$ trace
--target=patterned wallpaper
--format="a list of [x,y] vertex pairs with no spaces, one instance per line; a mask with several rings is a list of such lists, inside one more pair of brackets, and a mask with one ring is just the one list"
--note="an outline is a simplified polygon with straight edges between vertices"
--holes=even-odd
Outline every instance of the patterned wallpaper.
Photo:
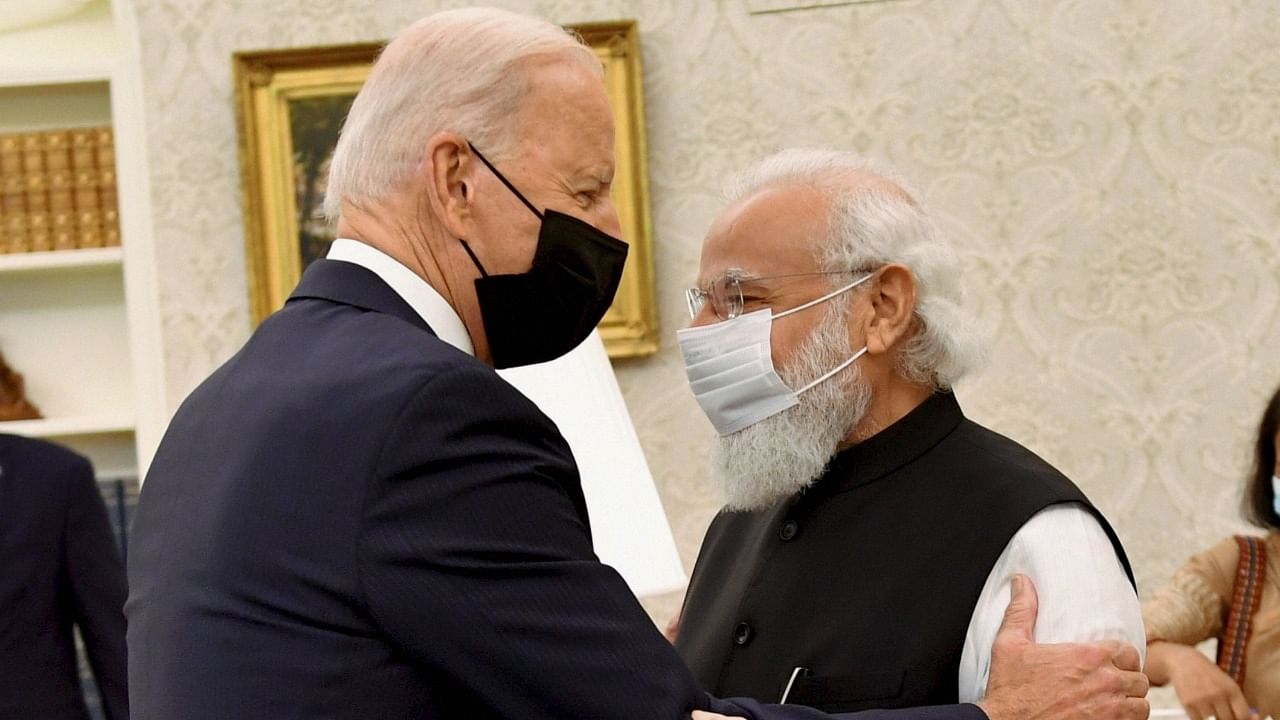
[[[708,428],[687,391],[672,331],[684,322],[680,290],[695,277],[700,237],[718,208],[721,183],[730,172],[777,148],[802,144],[848,148],[897,165],[922,188],[937,219],[963,250],[970,299],[993,338],[991,366],[958,390],[968,414],[1036,450],[1076,479],[1113,520],[1133,557],[1144,591],[1154,590],[1189,553],[1242,526],[1236,510],[1251,430],[1266,394],[1280,379],[1280,38],[1280,5],[1273,0],[908,0],[757,14],[745,0],[515,0],[493,3],[567,23],[636,17],[643,42],[663,350],[654,358],[620,363],[618,373],[688,567],[717,502],[705,475]],[[432,9],[467,3],[396,0],[146,0],[140,12],[170,405],[176,402],[248,337],[249,325],[230,69],[231,51],[380,39]],[[663,620],[679,606],[679,594],[646,603]]]

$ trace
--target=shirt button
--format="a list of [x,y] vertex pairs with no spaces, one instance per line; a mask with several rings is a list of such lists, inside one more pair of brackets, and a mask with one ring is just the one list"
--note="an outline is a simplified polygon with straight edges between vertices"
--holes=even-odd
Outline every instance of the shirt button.
[[754,629],[747,622],[742,622],[735,629],[734,641],[737,646],[745,646],[751,641],[754,636]]
[[782,541],[791,541],[797,536],[799,529],[798,523],[793,520],[788,520],[782,524],[779,533],[779,535]]

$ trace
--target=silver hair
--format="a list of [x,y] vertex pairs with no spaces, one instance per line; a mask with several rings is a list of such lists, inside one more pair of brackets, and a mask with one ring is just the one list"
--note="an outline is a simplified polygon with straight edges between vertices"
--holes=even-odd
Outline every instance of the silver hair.
[[[812,186],[824,194],[830,202],[827,237],[816,245],[819,266],[831,271],[869,270],[891,263],[903,264],[913,273],[917,286],[914,332],[897,356],[898,371],[906,380],[946,390],[984,361],[984,346],[978,324],[964,308],[960,256],[916,200],[917,194],[892,170],[880,168],[853,153],[814,149],[792,149],[777,153],[752,166],[733,180],[727,194],[733,202],[774,186],[789,185]],[[841,276],[832,282],[842,284],[848,280]]]
[[577,36],[543,19],[491,8],[467,8],[436,13],[421,19],[397,35],[382,52],[353,103],[342,130],[330,165],[324,208],[329,219],[337,219],[344,201],[356,204],[381,201],[404,184],[420,165],[425,142],[436,133],[450,130],[467,137],[494,160],[508,156],[518,142],[513,122],[528,87],[524,63],[537,58],[559,56],[602,73],[602,67],[590,49]]

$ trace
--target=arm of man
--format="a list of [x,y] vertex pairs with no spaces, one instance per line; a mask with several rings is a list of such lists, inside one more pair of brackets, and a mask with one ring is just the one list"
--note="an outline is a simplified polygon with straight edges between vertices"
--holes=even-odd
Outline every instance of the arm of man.
[[[988,691],[979,708],[969,705],[922,708],[898,711],[871,711],[843,717],[865,720],[905,720],[909,718],[940,720],[951,718],[985,717],[994,720],[1146,720],[1151,710],[1145,699],[1149,686],[1145,675],[1140,672],[1140,658],[1134,647],[1117,640],[1072,644],[1036,644],[1033,634],[1037,619],[1038,599],[1034,586],[1026,576],[1018,575],[1012,579],[1012,596],[993,644],[991,674]],[[714,720],[733,715],[732,711],[717,709],[723,716],[695,712],[692,720]]]
[[106,507],[98,488],[92,468],[87,461],[82,460],[73,465],[66,480],[68,496],[66,529],[64,547],[67,582],[73,597],[77,623],[102,701],[107,720],[127,720],[129,714],[127,685],[126,622],[123,609],[127,594],[125,574],[108,518]]
[[[529,719],[609,718],[684,719],[696,708],[760,720],[817,720],[828,716],[811,709],[713,699],[703,692],[616,572],[596,559],[582,509],[578,475],[569,449],[550,424],[500,379],[481,368],[460,367],[429,381],[406,405],[385,443],[377,474],[364,503],[360,563],[365,598],[374,620],[420,670],[471,703],[475,715]],[[975,705],[869,713],[865,720],[982,720],[986,716]]]
[[1053,506],[1035,515],[1016,533],[992,568],[972,616],[961,661],[959,684],[961,700],[975,701],[986,694],[992,661],[992,648],[1010,598],[1010,580],[1017,573],[1031,578],[1039,595],[1039,613],[1034,632],[1036,643],[1058,643],[1120,640],[1145,653],[1145,637],[1138,597],[1107,535],[1094,516],[1078,504]]

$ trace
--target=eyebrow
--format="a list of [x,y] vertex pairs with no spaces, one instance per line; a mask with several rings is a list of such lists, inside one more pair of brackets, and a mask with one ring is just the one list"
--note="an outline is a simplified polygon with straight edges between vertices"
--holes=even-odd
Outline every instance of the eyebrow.
[[773,276],[763,276],[736,266],[725,269],[710,278],[707,283],[701,283],[697,286],[704,289],[708,284],[721,278],[729,278],[734,279],[741,283],[752,283],[770,278]]
[[735,279],[741,282],[750,282],[762,279],[762,276],[757,273],[751,272],[738,267],[732,267],[721,274],[725,277]]
[[737,279],[740,285],[745,285],[750,284],[754,287],[763,289],[767,291],[777,291],[781,287],[772,287],[767,284],[761,284],[762,281],[807,275],[811,273],[798,273],[774,275],[770,274],[762,275],[748,272],[739,268],[731,268],[722,275]]
[[739,285],[744,293],[749,290],[755,294],[772,294],[777,292],[781,288],[778,286],[772,286],[765,282],[766,278],[757,276],[745,277],[739,279]]
[[612,165],[598,165],[591,167],[583,168],[573,175],[575,179],[587,179],[602,185],[607,185],[612,183],[617,169]]

